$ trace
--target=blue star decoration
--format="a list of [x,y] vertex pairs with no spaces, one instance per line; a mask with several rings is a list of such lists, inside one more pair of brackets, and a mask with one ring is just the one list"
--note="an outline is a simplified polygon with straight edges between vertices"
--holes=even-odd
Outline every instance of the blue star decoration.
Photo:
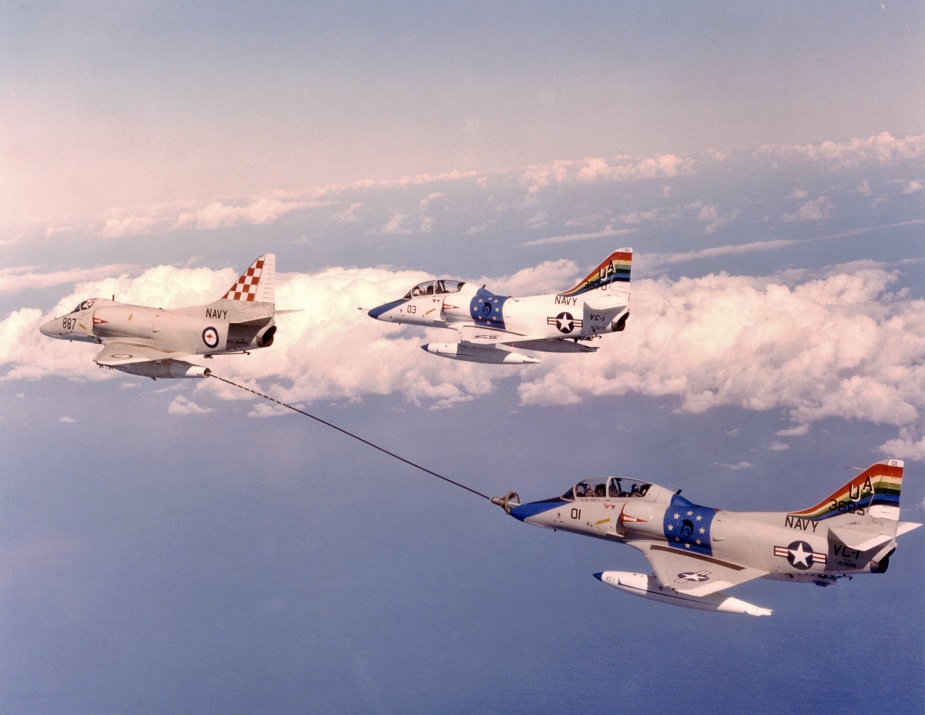
[[710,532],[713,520],[716,514],[716,509],[697,505],[676,494],[672,499],[671,503],[664,516],[663,525],[665,537],[669,546],[685,551],[708,555],[712,555]]
[[470,303],[470,315],[476,324],[504,329],[503,307],[508,298],[496,295],[481,287]]

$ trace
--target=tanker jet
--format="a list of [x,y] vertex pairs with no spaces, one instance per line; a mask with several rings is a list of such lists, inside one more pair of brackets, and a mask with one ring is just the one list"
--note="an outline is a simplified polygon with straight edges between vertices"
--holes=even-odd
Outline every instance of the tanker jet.
[[415,286],[402,298],[379,306],[368,311],[370,317],[389,322],[455,329],[459,334],[457,343],[429,343],[421,347],[429,353],[452,359],[483,363],[512,364],[539,363],[539,359],[511,350],[512,347],[544,352],[594,352],[597,348],[586,343],[606,333],[624,331],[629,314],[629,290],[632,256],[632,248],[623,248],[614,252],[575,286],[561,293],[518,298],[497,295],[482,287],[456,280],[443,279],[429,280]]
[[137,375],[155,378],[207,377],[210,369],[185,361],[189,357],[246,352],[252,349],[270,347],[276,332],[274,288],[275,254],[265,254],[257,259],[221,298],[205,306],[169,310],[120,303],[113,300],[95,298],[84,300],[72,312],[41,325],[40,332],[49,337],[103,344],[103,348],[93,359],[98,365]]
[[922,525],[899,521],[899,503],[904,463],[898,459],[875,463],[824,500],[809,508],[790,512],[732,512],[698,505],[663,487],[631,479],[614,477],[581,482],[559,497],[523,504],[515,492],[491,500],[524,523],[586,535],[632,546],[644,554],[652,569],[652,574],[609,571],[593,574],[604,583],[633,595],[686,608],[758,616],[770,615],[772,611],[726,595],[721,590],[759,577],[827,586],[851,574],[886,572],[898,536]]

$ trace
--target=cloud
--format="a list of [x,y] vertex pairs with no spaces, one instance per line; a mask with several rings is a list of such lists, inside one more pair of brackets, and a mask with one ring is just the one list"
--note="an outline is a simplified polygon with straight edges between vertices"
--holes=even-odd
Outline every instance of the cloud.
[[262,225],[272,223],[294,210],[322,207],[331,203],[297,197],[270,194],[206,202],[202,203],[190,200],[180,200],[172,202],[129,206],[109,210],[98,223],[90,227],[90,232],[104,238],[119,238],[135,235],[170,232],[180,230],[211,230],[242,225]]
[[701,206],[697,218],[698,221],[708,223],[704,230],[708,234],[713,233],[736,219],[739,215],[739,210],[735,209],[721,216],[718,211],[718,207],[714,205],[708,206]]
[[832,210],[832,205],[826,196],[820,196],[816,199],[805,203],[795,212],[791,214],[784,214],[782,218],[786,222],[811,221],[821,221],[829,218]]
[[353,202],[345,209],[334,214],[332,218],[335,222],[345,224],[356,223],[360,221],[357,211],[365,205],[360,202]]
[[647,254],[643,258],[647,266],[654,267],[681,263],[694,260],[713,259],[725,256],[746,254],[756,252],[780,250],[795,245],[799,241],[788,239],[778,239],[780,240],[753,242],[744,244],[719,246],[687,252],[666,254],[662,253]]
[[412,232],[402,225],[407,217],[401,213],[397,212],[392,215],[388,221],[378,232],[385,235],[408,234]]
[[114,274],[127,273],[135,268],[126,264],[109,264],[89,269],[77,269],[66,271],[41,272],[30,266],[17,267],[0,269],[0,294],[14,294],[32,290],[38,290],[61,285],[72,284],[78,282],[98,280]]
[[660,213],[658,209],[653,209],[648,211],[634,211],[622,214],[617,217],[617,222],[620,223],[633,225],[656,220],[660,217]]
[[525,247],[532,247],[589,240],[607,237],[613,237],[637,233],[639,229],[629,228],[623,229],[614,229],[595,232],[569,234],[565,234],[524,242],[519,245]]
[[692,251],[677,253],[654,253],[644,254],[635,259],[649,268],[682,263],[697,260],[712,259],[734,255],[742,255],[756,252],[773,251],[789,248],[798,244],[834,240],[879,232],[891,229],[925,225],[925,219],[916,219],[897,223],[862,227],[846,231],[803,239],[784,239],[718,246]]
[[419,211],[425,211],[429,207],[430,203],[439,198],[445,196],[444,192],[431,192],[427,197],[419,202]]
[[[376,323],[361,310],[401,295],[427,275],[410,271],[332,268],[313,274],[281,274],[276,288],[279,306],[304,310],[277,317],[279,329],[274,347],[245,356],[216,356],[209,365],[218,374],[272,387],[273,396],[293,404],[397,394],[411,404],[434,408],[450,407],[492,392],[500,380],[517,380],[523,406],[560,405],[632,393],[676,399],[679,412],[700,413],[721,406],[780,411],[796,426],[779,431],[780,438],[804,435],[813,423],[832,417],[894,426],[898,435],[883,448],[900,457],[925,453],[925,302],[891,290],[899,274],[869,260],[814,272],[792,271],[766,276],[712,274],[703,277],[633,281],[634,308],[626,332],[604,338],[596,354],[573,356],[542,354],[543,364],[517,370],[424,357],[418,346],[433,339],[454,340],[452,332]],[[39,309],[23,308],[0,320],[0,379],[9,381],[57,376],[131,381],[139,379],[95,367],[91,360],[99,346],[52,340],[38,334],[38,327],[46,317]],[[237,270],[157,266],[133,278],[126,276],[82,283],[59,305],[68,307],[87,295],[115,293],[129,302],[176,307],[209,303],[233,282]],[[525,295],[563,290],[586,272],[568,260],[541,263],[506,277],[483,279],[500,292]],[[170,413],[193,415],[204,411],[203,400],[177,399],[171,403]],[[222,399],[242,399],[216,381],[207,380],[196,387]]]
[[[525,168],[489,172],[455,171],[306,187],[298,191],[269,190],[251,195],[183,199],[121,206],[101,213],[83,212],[4,225],[0,222],[0,245],[13,245],[35,237],[46,238],[62,232],[93,238],[118,238],[194,230],[212,230],[242,225],[268,225],[293,212],[332,206],[344,207],[326,218],[337,223],[354,223],[362,220],[358,209],[376,204],[355,201],[358,190],[372,199],[382,192],[409,187],[422,187],[422,194],[392,214],[423,213],[448,193],[449,185],[461,190],[491,191],[500,195],[526,188],[528,204],[535,203],[539,192],[565,186],[659,181],[661,195],[668,198],[673,190],[671,180],[749,165],[750,171],[779,170],[784,164],[798,169],[801,163],[826,171],[919,162],[925,155],[925,135],[898,137],[883,133],[871,137],[803,145],[764,145],[754,150],[677,155],[591,157],[580,160],[562,160],[529,165]],[[921,179],[905,180],[904,191],[920,192]],[[389,220],[380,216],[370,216],[371,227]],[[650,219],[640,214],[636,219],[627,213],[627,224]],[[806,190],[797,187],[790,197],[801,198]],[[791,220],[813,220],[796,212]],[[862,193],[871,190],[867,182],[857,188]],[[411,231],[408,225],[400,225],[398,232]],[[421,226],[425,232],[434,224],[428,222]],[[717,215],[728,223],[734,217]],[[708,223],[708,232],[720,229]]]
[[902,194],[907,195],[915,193],[921,192],[925,186],[921,180],[911,180],[913,181],[906,182],[901,191]]
[[754,469],[754,465],[752,463],[745,461],[741,461],[737,463],[714,463],[715,466],[731,471],[740,471],[750,469]]
[[778,436],[785,437],[805,436],[809,431],[809,424],[802,424],[791,428],[779,430],[777,433]]
[[204,408],[183,396],[177,396],[170,404],[167,409],[169,414],[178,415],[198,415],[209,414],[215,410],[212,408]]
[[887,132],[882,132],[868,138],[855,138],[845,141],[825,141],[817,144],[797,145],[763,145],[755,151],[755,158],[777,161],[802,160],[821,165],[829,169],[843,169],[856,168],[864,164],[882,165],[899,160],[913,160],[925,157],[925,135],[910,135],[903,138],[896,138]]
[[520,172],[519,182],[528,188],[531,193],[555,185],[582,183],[634,181],[659,178],[672,178],[693,173],[697,163],[693,157],[683,157],[672,154],[660,154],[652,157],[636,158],[621,156],[606,158],[590,158],[577,161],[555,161],[543,164],[534,164]]
[[68,416],[61,416],[63,417],[59,418],[59,422],[65,424],[70,424],[75,423],[78,421],[77,420]]
[[903,441],[913,449],[924,424],[925,405],[925,301],[905,299],[888,291],[897,274],[867,262],[837,267],[817,275],[785,274],[769,277],[710,275],[702,278],[634,282],[634,307],[626,332],[607,340],[619,343],[619,349],[602,348],[598,353],[581,357],[581,370],[570,369],[562,360],[539,365],[519,387],[522,402],[527,405],[576,404],[587,398],[635,393],[677,399],[680,412],[699,413],[726,404],[752,410],[781,410],[800,426],[833,417],[891,425],[909,432]]

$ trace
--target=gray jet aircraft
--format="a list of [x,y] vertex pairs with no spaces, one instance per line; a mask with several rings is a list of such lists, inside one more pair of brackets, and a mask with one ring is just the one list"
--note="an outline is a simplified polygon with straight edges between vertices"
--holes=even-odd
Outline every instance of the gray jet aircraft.
[[873,465],[825,499],[810,508],[789,512],[731,512],[695,504],[664,487],[632,479],[614,477],[581,482],[559,497],[521,504],[517,493],[491,499],[513,517],[528,524],[586,535],[631,546],[643,552],[652,569],[652,574],[609,571],[593,574],[605,584],[634,595],[687,608],[758,616],[771,615],[771,611],[726,595],[721,590],[759,577],[826,586],[853,574],[886,572],[897,537],[922,525],[899,521],[899,504],[904,462],[889,459]]
[[270,346],[276,333],[274,288],[275,254],[267,254],[258,258],[220,299],[203,306],[170,310],[118,303],[114,300],[95,298],[82,301],[72,312],[41,325],[40,332],[49,337],[103,344],[103,348],[93,359],[98,365],[137,375],[155,378],[207,377],[210,369],[185,361],[190,357],[237,353]]

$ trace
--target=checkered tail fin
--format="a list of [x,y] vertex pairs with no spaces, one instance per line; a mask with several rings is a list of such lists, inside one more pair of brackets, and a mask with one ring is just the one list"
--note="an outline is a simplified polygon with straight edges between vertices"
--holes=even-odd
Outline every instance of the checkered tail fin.
[[221,297],[224,300],[275,304],[274,282],[275,278],[275,254],[269,253],[258,257],[245,272],[240,275],[232,287]]

